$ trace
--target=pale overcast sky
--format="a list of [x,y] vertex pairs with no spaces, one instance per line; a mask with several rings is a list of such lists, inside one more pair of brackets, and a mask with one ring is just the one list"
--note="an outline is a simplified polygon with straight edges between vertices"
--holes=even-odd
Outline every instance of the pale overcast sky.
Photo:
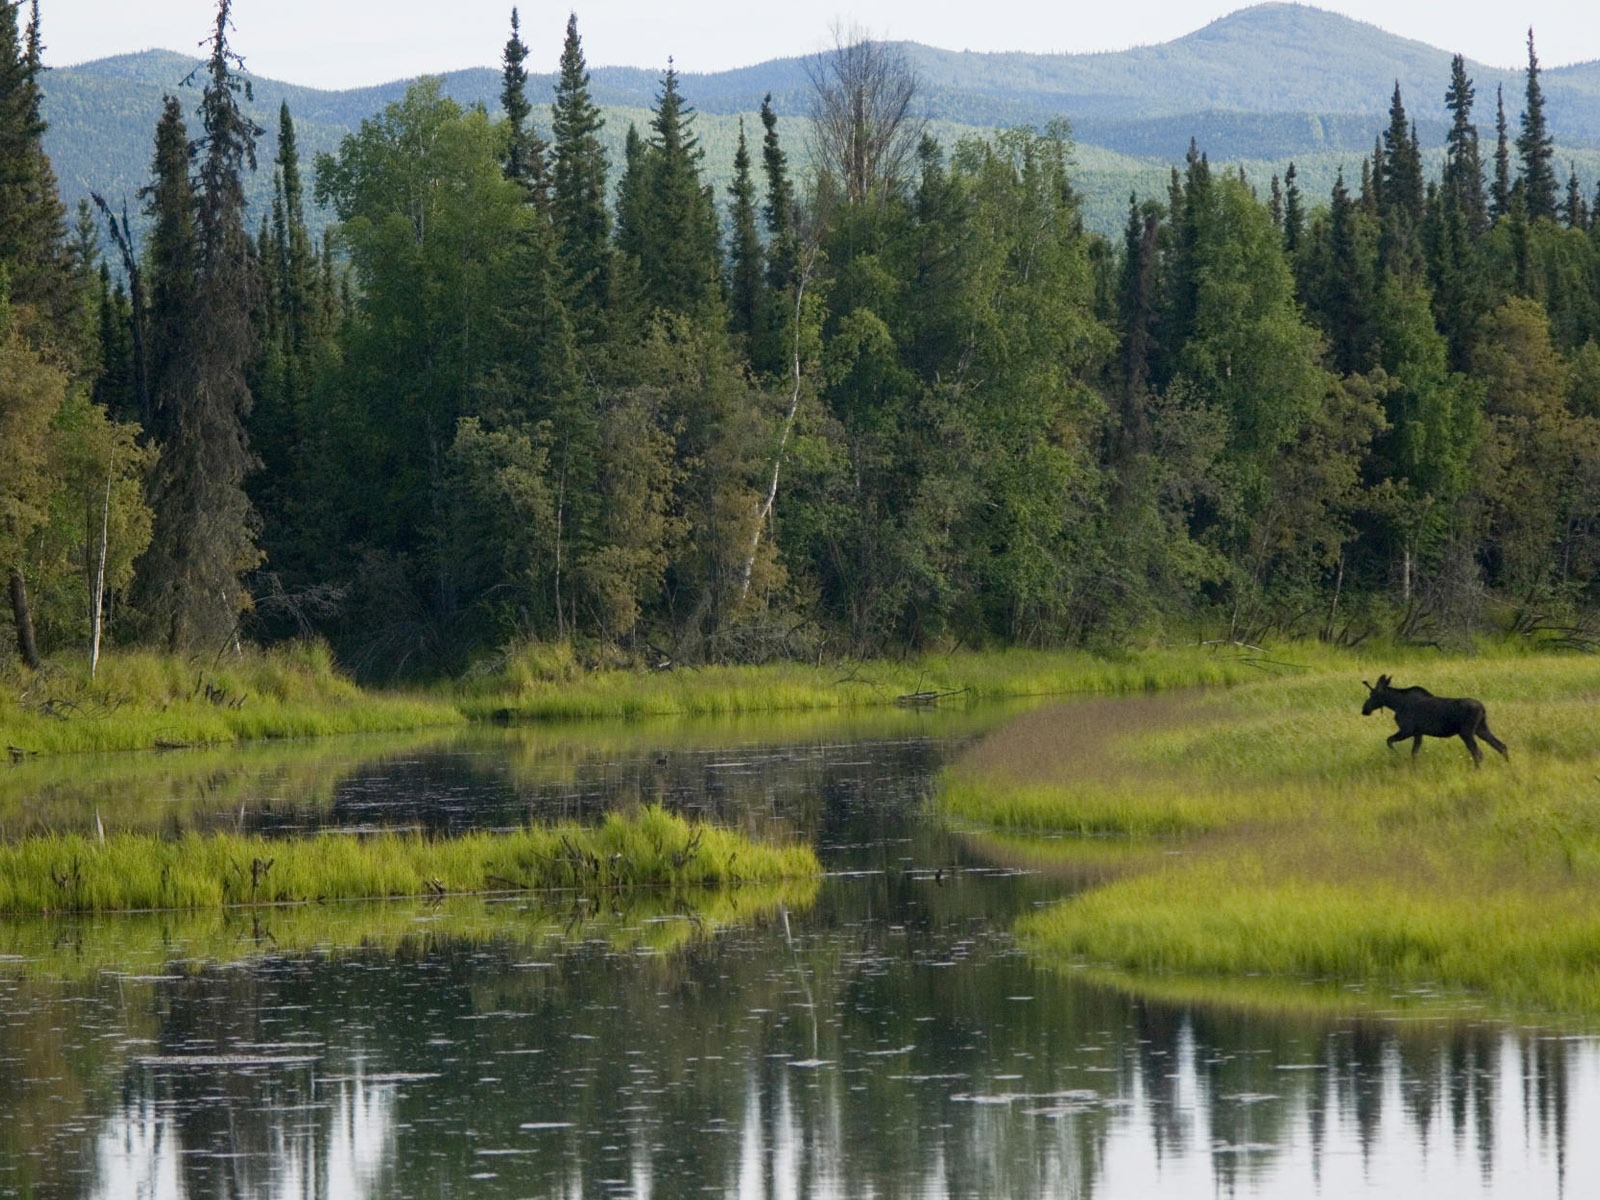
[[[743,0],[594,0],[554,4],[517,0],[532,70],[554,71],[568,12],[576,10],[588,64],[662,67],[670,54],[681,72],[715,71],[823,49],[835,23],[882,38],[911,40],[949,49],[1078,52],[1113,50],[1172,40],[1246,4],[1224,0],[1122,0],[1118,3],[1030,0],[854,0],[834,6]],[[511,0],[234,0],[234,46],[255,74],[305,85],[337,89],[471,66],[495,66],[508,33]],[[1328,0],[1318,5],[1493,66],[1525,65],[1525,31],[1532,25],[1542,67],[1600,58],[1600,25],[1594,0]],[[190,52],[208,35],[215,13],[214,0],[40,0],[47,64],[62,65],[154,47]]]

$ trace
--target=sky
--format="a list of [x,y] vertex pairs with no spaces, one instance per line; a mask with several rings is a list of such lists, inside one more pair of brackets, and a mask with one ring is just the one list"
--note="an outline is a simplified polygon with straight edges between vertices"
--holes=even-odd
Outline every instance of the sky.
[[[533,71],[555,71],[568,12],[576,11],[588,65],[664,67],[670,55],[681,73],[717,71],[825,49],[836,27],[859,30],[875,38],[915,41],[951,50],[1057,52],[1111,51],[1172,40],[1245,5],[1245,0],[1143,0],[1082,4],[1061,0],[850,0],[837,6],[736,0],[579,0],[553,5],[533,0],[233,0],[233,47],[256,75],[308,86],[342,89],[474,66],[497,66],[509,29],[510,9],[517,3]],[[1542,68],[1600,58],[1600,26],[1592,0],[1329,0],[1317,5],[1494,67],[1526,66],[1526,30],[1532,25]],[[211,31],[215,0],[40,0],[46,64],[62,66],[150,47],[193,52]]]

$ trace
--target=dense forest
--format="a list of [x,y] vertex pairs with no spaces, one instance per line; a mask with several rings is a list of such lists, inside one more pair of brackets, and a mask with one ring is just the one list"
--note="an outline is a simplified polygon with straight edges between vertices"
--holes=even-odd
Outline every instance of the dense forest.
[[[810,61],[804,173],[769,101],[741,125],[728,188],[712,189],[691,103],[669,61],[647,126],[628,129],[620,162],[609,162],[575,16],[569,20],[549,107],[532,95],[516,10],[504,48],[500,116],[455,103],[425,79],[310,164],[299,160],[291,111],[280,110],[274,161],[259,163],[225,0],[219,0],[207,61],[153,129],[141,220],[98,198],[68,222],[42,142],[38,0],[29,17],[0,4],[0,536],[18,658],[121,642],[215,655],[247,641],[319,636],[367,677],[461,673],[514,643],[562,643],[590,662],[681,663],[876,654],[955,645],[1115,644],[1156,635],[1461,638],[1489,628],[1593,641],[1600,540],[1600,208],[1554,161],[1532,32],[1523,94],[1492,97],[1492,132],[1479,140],[1479,97],[1460,57],[1441,86],[1451,118],[1443,148],[1423,148],[1398,86],[1369,157],[1325,197],[1304,194],[1292,168],[1264,182],[1213,169],[1197,145],[1160,196],[1131,196],[1120,240],[1085,231],[1064,123],[940,145],[918,117],[918,76],[894,46],[847,39]],[[250,229],[243,180],[271,171],[271,212]],[[311,201],[330,207],[336,224],[316,242],[305,224]]]

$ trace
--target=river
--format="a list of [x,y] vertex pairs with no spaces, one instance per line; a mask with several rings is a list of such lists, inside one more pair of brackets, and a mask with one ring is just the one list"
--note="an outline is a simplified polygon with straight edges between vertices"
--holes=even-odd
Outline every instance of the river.
[[866,719],[523,729],[92,760],[0,778],[0,832],[49,827],[302,829],[416,827],[440,835],[653,802],[764,834],[810,838],[829,873],[814,892],[742,895],[700,905],[585,903],[563,896],[324,906],[190,918],[165,915],[0,923],[0,1196],[174,1197],[836,1197],[1591,1196],[1599,1190],[1600,1052],[1593,1036],[1398,1004],[1392,1016],[1333,1017],[1157,1002],[1027,958],[1009,935],[1017,914],[1059,899],[1082,882],[943,828],[927,808],[938,767],[1004,714],[883,714]]

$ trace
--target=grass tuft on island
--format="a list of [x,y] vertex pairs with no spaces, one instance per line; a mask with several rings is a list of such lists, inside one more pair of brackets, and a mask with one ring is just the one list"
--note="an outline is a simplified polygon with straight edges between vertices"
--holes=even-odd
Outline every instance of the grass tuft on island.
[[463,724],[463,714],[448,701],[416,695],[362,690],[338,669],[325,642],[300,642],[263,650],[249,649],[199,661],[147,651],[124,651],[104,657],[93,680],[85,663],[53,661],[37,672],[16,666],[0,683],[0,744],[13,760],[64,753],[209,746],[263,739],[307,738],[342,734],[387,732]]
[[100,839],[75,834],[32,837],[0,846],[0,913],[11,915],[74,912],[219,909],[226,906],[575,888],[591,894],[647,888],[680,889],[812,877],[821,870],[810,846],[762,844],[710,824],[692,823],[658,808],[643,808],[630,815],[612,813],[597,827],[563,824],[503,833],[478,832],[436,841],[414,834],[355,835],[335,833],[281,840],[233,834],[189,835],[173,840],[132,833]]
[[1363,719],[1360,663],[1188,697],[1067,704],[1032,713],[984,740],[951,769],[940,792],[940,807],[970,827],[1053,836],[1096,846],[1117,842],[1148,847],[1062,904],[1024,919],[1019,932],[1033,952],[1056,963],[1078,962],[1152,980],[1278,977],[1368,986],[1469,991],[1520,1011],[1600,1013],[1600,730],[1594,716],[1600,693],[1600,659],[1492,654],[1411,664],[1399,682],[1484,700],[1492,727],[1510,747],[1510,762],[1491,753],[1477,770],[1459,741],[1427,739],[1419,758],[1384,744],[1395,725],[1387,712]]

